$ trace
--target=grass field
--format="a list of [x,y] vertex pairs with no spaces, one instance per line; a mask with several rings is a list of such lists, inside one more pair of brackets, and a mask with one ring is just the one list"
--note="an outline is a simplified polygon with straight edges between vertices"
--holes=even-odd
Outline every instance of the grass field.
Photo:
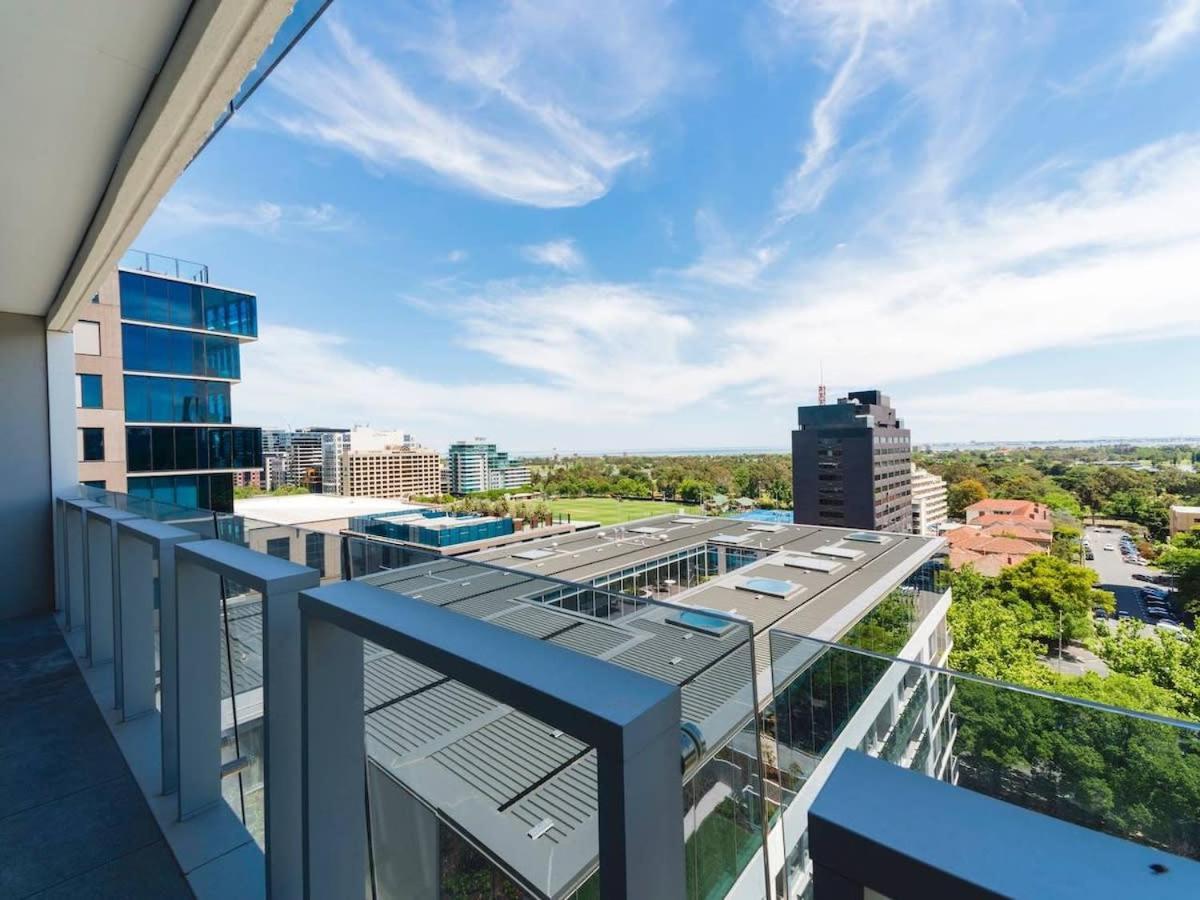
[[676,513],[682,510],[694,514],[699,513],[701,507],[675,502],[662,502],[646,500],[620,500],[612,498],[585,497],[576,499],[559,499],[548,501],[556,516],[569,514],[575,520],[597,521],[604,525],[610,525],[653,516]]

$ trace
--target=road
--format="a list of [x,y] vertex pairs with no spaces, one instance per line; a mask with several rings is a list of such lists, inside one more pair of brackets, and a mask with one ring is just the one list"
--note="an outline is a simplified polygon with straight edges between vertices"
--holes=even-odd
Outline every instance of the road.
[[[1154,574],[1158,571],[1144,566],[1133,565],[1125,562],[1120,552],[1120,539],[1123,533],[1113,529],[1102,532],[1089,526],[1084,532],[1096,558],[1085,563],[1097,572],[1099,577],[1099,587],[1112,592],[1116,597],[1118,611],[1127,611],[1133,616],[1151,625],[1155,621],[1146,614],[1139,600],[1140,589],[1149,583],[1133,579],[1134,572]],[[1110,551],[1103,548],[1110,544],[1116,549]]]

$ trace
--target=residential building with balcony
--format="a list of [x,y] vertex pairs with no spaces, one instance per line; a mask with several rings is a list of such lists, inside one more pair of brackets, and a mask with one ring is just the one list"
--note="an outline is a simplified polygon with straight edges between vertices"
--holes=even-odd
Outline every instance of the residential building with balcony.
[[936,535],[941,525],[948,520],[947,487],[944,479],[913,464],[911,472],[912,516],[912,533],[922,535]]
[[[381,536],[319,531],[181,504],[135,491],[131,478],[179,474],[177,440],[167,467],[131,470],[125,492],[81,484],[83,428],[118,427],[78,411],[107,409],[109,385],[77,380],[76,348],[73,331],[171,184],[325,5],[278,0],[7,5],[0,8],[0,48],[9,68],[40,77],[0,79],[0,102],[18,127],[0,133],[0,171],[16,176],[0,210],[0,428],[5,488],[0,495],[0,882],[9,896],[164,898],[526,897],[592,899],[954,897],[1192,897],[1200,894],[1199,727],[946,671],[948,593],[938,589],[942,540],[897,532],[670,515],[453,558]],[[121,326],[182,334],[159,345],[137,330],[123,343],[124,377],[231,382],[225,331],[170,322],[147,307]],[[150,427],[224,428],[227,423],[156,421],[153,404],[170,396],[170,414],[210,408],[173,384],[169,395],[146,390]],[[165,282],[202,285],[172,268]]]
[[910,434],[886,395],[876,390],[851,392],[834,404],[798,408],[798,428],[792,432],[793,512],[794,522],[844,527],[874,529],[906,533],[912,530],[911,451]]
[[[232,425],[231,386],[240,380],[240,345],[257,337],[256,296],[207,283],[208,267],[133,250],[103,283],[88,305],[88,316],[74,327],[81,479],[89,484],[178,505],[231,512],[234,482],[261,470],[261,430]],[[147,265],[179,273],[181,263],[191,279],[146,269]]]
[[531,475],[527,467],[518,464],[510,458],[507,452],[498,451],[496,444],[487,442],[484,438],[477,437],[472,440],[458,441],[450,445],[447,460],[448,485],[449,493],[459,495],[497,489],[515,489],[530,484]]
[[435,497],[441,494],[441,458],[437,450],[409,445],[369,450],[347,450],[343,452],[340,470],[341,494],[345,496],[364,496],[384,498]]

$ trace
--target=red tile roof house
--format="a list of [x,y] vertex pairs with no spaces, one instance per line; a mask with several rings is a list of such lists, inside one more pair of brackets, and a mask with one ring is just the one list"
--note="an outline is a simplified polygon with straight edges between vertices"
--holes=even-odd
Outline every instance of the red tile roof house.
[[995,575],[1004,567],[1017,564],[1036,554],[1049,552],[1052,543],[1053,525],[1048,507],[1028,501],[988,499],[966,508],[966,525],[944,534],[950,546],[950,564],[953,569],[969,563],[982,574]]

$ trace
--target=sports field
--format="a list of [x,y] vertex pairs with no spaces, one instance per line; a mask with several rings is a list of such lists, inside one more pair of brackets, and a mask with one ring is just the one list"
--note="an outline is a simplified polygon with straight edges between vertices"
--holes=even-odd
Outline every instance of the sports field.
[[674,513],[683,510],[691,514],[698,514],[701,507],[675,502],[664,502],[645,500],[620,500],[612,498],[585,497],[574,499],[559,499],[548,501],[556,516],[569,514],[575,520],[595,521],[605,525],[615,524],[648,517]]

